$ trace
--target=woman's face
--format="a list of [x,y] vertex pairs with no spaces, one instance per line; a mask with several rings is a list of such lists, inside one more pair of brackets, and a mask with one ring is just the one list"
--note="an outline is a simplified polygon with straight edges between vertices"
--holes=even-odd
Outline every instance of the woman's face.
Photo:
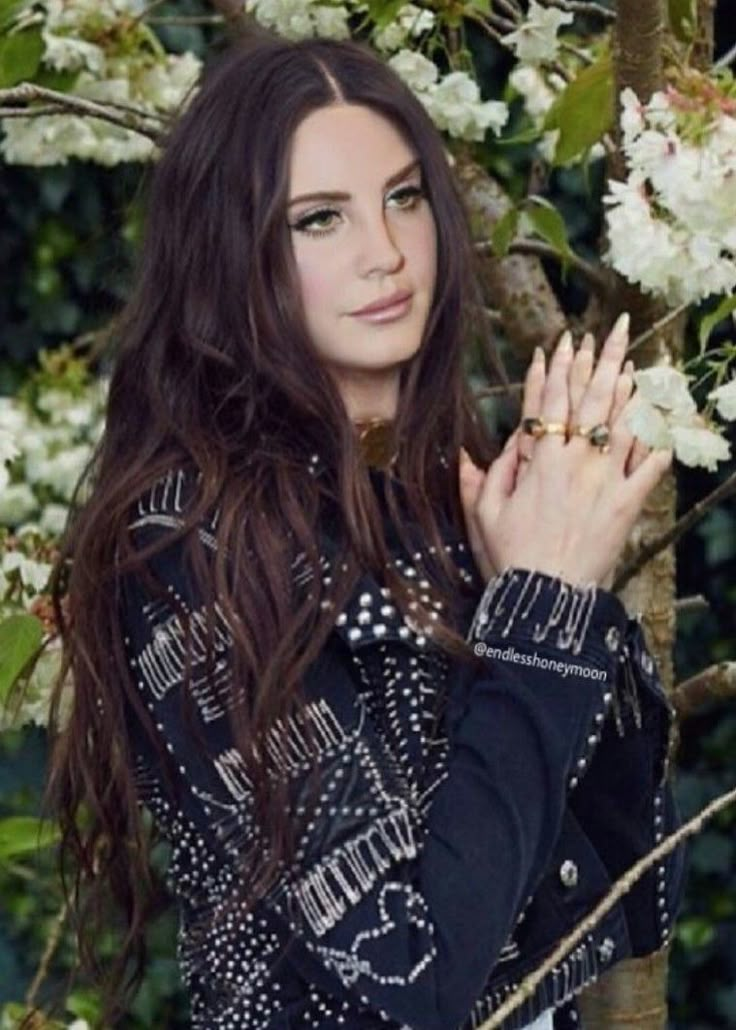
[[[433,214],[423,191],[417,156],[390,121],[368,107],[352,104],[336,104],[308,114],[295,132],[291,151],[288,220],[306,320],[314,344],[337,383],[351,419],[395,416],[401,365],[417,354],[433,297],[436,275],[436,234]],[[409,296],[405,302],[372,315],[355,313],[400,292]]]

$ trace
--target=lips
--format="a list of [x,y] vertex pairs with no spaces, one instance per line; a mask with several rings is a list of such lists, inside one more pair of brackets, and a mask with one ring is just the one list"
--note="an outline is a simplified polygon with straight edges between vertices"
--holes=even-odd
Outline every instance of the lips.
[[397,305],[409,299],[412,295],[411,291],[404,290],[400,290],[365,307],[351,312],[352,315],[366,315],[380,312]]

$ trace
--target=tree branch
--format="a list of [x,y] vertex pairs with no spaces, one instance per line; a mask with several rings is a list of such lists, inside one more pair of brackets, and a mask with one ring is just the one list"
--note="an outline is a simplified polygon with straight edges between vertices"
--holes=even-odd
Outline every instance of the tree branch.
[[618,574],[612,587],[612,591],[619,591],[653,557],[671,544],[691,528],[709,511],[716,505],[736,492],[736,471],[708,495],[700,500],[665,532],[642,547]]
[[545,6],[554,6],[571,13],[577,14],[588,15],[601,18],[608,22],[612,22],[616,20],[616,12],[592,0],[541,0]]
[[[9,89],[0,90],[0,109],[4,117],[37,117],[43,114],[75,114],[94,117],[144,136],[156,143],[160,141],[166,121],[164,116],[116,103],[102,104],[96,101],[25,82]],[[37,101],[46,101],[43,106],[18,108],[11,106],[6,109],[4,105],[31,104]]]
[[670,310],[628,344],[627,351],[627,357],[635,350],[649,341],[665,328],[675,321],[682,315],[689,310],[690,304],[683,304]]
[[229,28],[237,34],[245,32],[259,26],[256,20],[251,13],[246,12],[242,0],[211,0],[211,5],[224,19]]
[[736,801],[736,787],[712,801],[694,817],[669,836],[625,872],[613,885],[611,890],[554,950],[540,967],[527,976],[516,991],[497,1009],[489,1019],[481,1024],[478,1030],[494,1030],[533,993],[543,979],[597,924],[649,869],[673,850],[680,842],[700,831],[705,823],[718,813]]
[[710,606],[708,600],[701,594],[698,594],[676,599],[674,603],[674,609],[677,614],[686,613],[690,611],[697,611],[703,609],[708,610]]
[[[521,238],[513,241],[509,247],[508,253],[530,255],[542,258],[551,258],[559,261],[563,260],[559,252],[545,241],[528,238]],[[605,293],[610,287],[610,281],[607,275],[599,268],[573,252],[574,256],[569,259],[570,265],[584,276],[592,287],[598,292]],[[492,250],[492,245],[490,241],[480,241],[475,246],[482,251]]]
[[736,700],[736,661],[723,661],[710,666],[676,686],[673,691],[671,698],[680,720],[684,719],[697,712],[711,700]]
[[[567,319],[537,257],[533,255],[513,254],[499,260],[488,250],[482,256],[481,276],[486,298],[500,313],[504,332],[511,342],[520,361],[530,360],[534,347],[539,344],[549,350],[566,327]],[[455,172],[475,238],[481,240],[489,239],[497,222],[512,207],[512,201],[499,183],[467,155],[463,154],[457,161]]]

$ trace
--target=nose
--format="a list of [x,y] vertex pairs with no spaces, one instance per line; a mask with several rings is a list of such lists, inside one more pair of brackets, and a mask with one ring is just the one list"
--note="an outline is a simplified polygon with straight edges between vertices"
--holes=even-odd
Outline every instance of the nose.
[[404,256],[393,235],[385,217],[385,211],[377,215],[368,217],[364,221],[359,231],[358,258],[358,268],[361,276],[368,276],[378,273],[390,274],[400,269],[404,262]]

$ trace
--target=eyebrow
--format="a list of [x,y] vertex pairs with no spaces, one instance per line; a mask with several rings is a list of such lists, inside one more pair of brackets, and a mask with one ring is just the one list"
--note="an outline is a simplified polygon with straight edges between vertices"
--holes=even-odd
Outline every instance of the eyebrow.
[[[287,208],[299,202],[316,200],[325,201],[348,201],[351,197],[350,193],[338,192],[321,191],[301,195],[288,201]],[[419,158],[416,158],[407,165],[389,177],[384,184],[383,188],[387,189],[403,179],[421,163]]]

